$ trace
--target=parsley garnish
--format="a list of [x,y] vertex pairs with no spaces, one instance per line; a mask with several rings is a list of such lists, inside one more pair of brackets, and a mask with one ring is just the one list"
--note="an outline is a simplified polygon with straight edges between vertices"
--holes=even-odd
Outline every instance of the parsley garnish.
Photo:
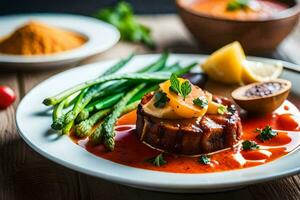
[[200,162],[198,163],[205,164],[206,165],[210,163],[210,158],[209,157],[205,155],[202,155],[200,156],[198,161]]
[[244,9],[248,7],[249,7],[250,0],[231,0],[227,5],[227,10],[230,11],[234,11],[240,9]]
[[147,161],[158,167],[159,167],[167,163],[164,159],[163,156],[163,154],[160,154],[155,157],[148,159]]
[[198,106],[202,108],[205,108],[208,104],[208,100],[206,99],[197,98],[193,100],[193,103]]
[[245,150],[254,150],[259,148],[259,144],[258,146],[257,143],[253,141],[246,140],[242,142],[242,149]]
[[221,104],[218,108],[217,110],[218,114],[222,115],[228,112],[227,108],[228,107]]
[[276,136],[277,136],[278,133],[276,131],[272,130],[273,129],[269,126],[267,126],[263,129],[261,129],[257,128],[256,131],[257,132],[260,134],[256,137],[262,141],[270,140],[271,139]]
[[234,105],[232,105],[228,107],[227,108],[228,113],[234,114],[236,111],[236,109]]
[[188,80],[184,81],[181,85],[180,82],[177,77],[176,74],[172,74],[170,78],[170,82],[171,84],[170,89],[171,91],[176,93],[177,94],[181,95],[184,99],[184,101],[186,97],[192,90],[190,82]]
[[155,98],[154,106],[158,108],[162,108],[166,106],[165,105],[171,100],[167,97],[167,94],[161,91],[156,92],[158,93],[155,93],[154,99]]

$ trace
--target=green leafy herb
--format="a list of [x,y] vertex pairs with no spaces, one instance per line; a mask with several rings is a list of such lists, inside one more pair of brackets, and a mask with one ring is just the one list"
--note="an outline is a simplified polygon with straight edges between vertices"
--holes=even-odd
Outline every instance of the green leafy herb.
[[189,81],[186,81],[182,83],[181,86],[181,94],[184,98],[185,99],[188,94],[190,94],[192,90],[191,85]]
[[218,114],[222,115],[228,112],[227,108],[228,107],[221,104],[218,108],[217,110]]
[[242,142],[242,149],[245,150],[254,150],[259,148],[259,146],[256,142],[247,140],[246,140]]
[[179,81],[177,76],[175,75],[177,74],[172,74],[170,78],[170,84],[171,82],[170,90],[173,92],[178,93],[176,94],[180,93],[180,81]]
[[206,155],[202,155],[200,156],[198,161],[200,162],[198,163],[205,164],[206,165],[210,163],[210,158]]
[[121,1],[115,6],[110,8],[106,8],[102,9],[95,14],[95,17],[99,19],[109,23],[113,25],[120,31],[122,39],[128,41],[137,42],[141,42],[145,44],[149,47],[151,48],[155,48],[155,45],[151,36],[151,32],[149,28],[143,25],[139,24],[134,16],[134,14],[131,6],[128,2]]
[[232,105],[228,107],[227,108],[228,113],[234,114],[236,111],[236,107],[233,105]]
[[155,101],[154,106],[158,108],[162,108],[166,106],[165,105],[171,100],[167,97],[167,94],[161,91],[157,91],[159,92],[155,93],[155,97],[154,95]]
[[256,137],[262,141],[270,140],[271,139],[276,136],[277,136],[278,133],[276,131],[272,130],[273,129],[269,126],[267,126],[263,129],[261,129],[257,128],[256,131],[257,132],[260,134]]
[[188,80],[184,81],[181,85],[180,82],[177,76],[175,75],[177,74],[172,74],[170,78],[171,85],[170,88],[171,91],[182,96],[184,99],[185,101],[186,95],[187,97],[189,93],[190,94],[192,90],[190,82]]
[[167,164],[168,163],[164,160],[163,155],[164,154],[160,154],[155,157],[148,159],[147,161],[158,167],[162,166],[163,165]]
[[235,11],[240,9],[244,9],[248,7],[249,7],[250,0],[231,0],[227,5],[227,10],[230,11]]
[[208,100],[207,99],[197,98],[193,100],[193,103],[198,106],[202,108],[205,108],[208,104]]

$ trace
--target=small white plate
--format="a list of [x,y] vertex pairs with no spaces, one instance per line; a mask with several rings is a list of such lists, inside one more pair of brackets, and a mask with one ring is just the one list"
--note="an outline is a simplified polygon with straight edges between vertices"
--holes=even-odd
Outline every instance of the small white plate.
[[[300,151],[296,151],[282,158],[264,165],[245,169],[214,173],[194,174],[179,174],[154,171],[135,168],[115,163],[105,159],[95,156],[76,144],[67,136],[59,138],[53,132],[50,128],[51,122],[51,115],[48,108],[42,104],[44,98],[53,95],[74,85],[98,76],[103,71],[116,62],[116,60],[110,61],[100,62],[69,70],[54,76],[43,82],[30,91],[23,99],[19,105],[16,115],[17,126],[21,136],[33,149],[47,158],[53,161],[70,168],[87,174],[130,186],[152,190],[174,192],[205,192],[226,190],[290,175],[300,172]],[[120,73],[132,72],[157,59],[159,55],[142,55],[134,58]],[[202,62],[207,56],[195,55],[173,55],[172,54],[169,59],[170,64],[179,61],[184,65],[196,61]],[[292,72],[284,71],[283,78],[287,78],[293,82],[293,93],[300,98],[300,82],[299,75]],[[276,60],[251,57],[251,60],[258,60],[264,62],[274,63],[279,62]],[[284,64],[295,68],[295,65],[284,62]]]
[[12,33],[16,28],[21,26],[25,23],[32,20],[39,21],[46,24],[60,28],[76,32],[81,34],[89,40],[86,43],[75,49],[58,53],[46,55],[29,56],[15,55],[0,54],[0,68],[6,67],[7,68],[29,68],[60,67],[64,65],[74,63],[86,58],[102,52],[110,48],[116,44],[120,37],[119,31],[111,25],[96,19],[90,17],[67,14],[31,14],[27,15],[11,15],[0,17],[0,38],[4,37]]

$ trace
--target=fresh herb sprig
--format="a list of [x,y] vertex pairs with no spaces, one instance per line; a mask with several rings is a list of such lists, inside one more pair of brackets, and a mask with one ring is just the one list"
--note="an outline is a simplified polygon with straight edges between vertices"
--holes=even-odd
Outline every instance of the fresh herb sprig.
[[245,150],[252,150],[259,149],[259,145],[255,142],[253,141],[246,140],[242,142],[242,149]]
[[159,167],[163,165],[167,164],[167,162],[164,158],[162,153],[154,157],[147,160],[146,161],[151,163],[155,166]]
[[276,131],[272,130],[271,126],[266,126],[265,128],[261,129],[258,128],[254,131],[259,133],[260,134],[256,137],[262,141],[266,141],[269,140],[278,135],[278,133]]
[[190,94],[192,90],[190,82],[187,80],[185,81],[181,84],[176,74],[173,73],[170,78],[170,82],[171,84],[170,89],[171,91],[176,93],[177,94],[178,94],[184,98],[184,101],[186,97]]
[[158,108],[162,108],[166,106],[165,105],[171,100],[167,97],[167,94],[161,91],[159,91],[155,93],[154,97],[155,99],[154,106]]
[[250,0],[231,0],[227,5],[227,10],[230,11],[235,11],[241,9],[245,9],[249,7]]
[[207,165],[211,162],[210,158],[206,155],[201,155],[199,158],[198,162],[202,164]]
[[208,104],[208,100],[206,99],[201,98],[197,98],[193,100],[193,103],[198,106],[202,108],[205,108]]
[[155,44],[151,36],[151,30],[147,27],[137,22],[137,21],[134,15],[133,10],[130,4],[124,1],[120,1],[118,4],[113,7],[107,8],[102,9],[95,14],[95,17],[99,19],[109,23],[116,27],[120,32],[121,33],[121,37],[123,40],[135,42],[140,42],[145,44],[150,48],[155,48]]

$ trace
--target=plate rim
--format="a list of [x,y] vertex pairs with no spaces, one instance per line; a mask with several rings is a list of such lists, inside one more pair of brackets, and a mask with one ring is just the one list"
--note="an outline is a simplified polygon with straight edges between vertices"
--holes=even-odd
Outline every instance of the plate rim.
[[[74,70],[79,70],[85,68],[85,71],[88,66],[93,66],[105,62],[104,60],[100,62],[94,63],[77,67],[72,69],[67,70],[63,72],[50,77],[37,85],[32,89],[27,94],[20,102],[16,112],[16,123],[17,129],[20,135],[25,142],[32,148],[37,152],[46,158],[54,162],[74,170],[78,171],[82,173],[87,174],[101,178],[111,181],[120,183],[125,185],[129,185],[134,187],[143,188],[162,191],[169,191],[178,190],[178,192],[184,191],[185,192],[195,192],[192,190],[197,190],[198,193],[200,189],[201,190],[205,190],[214,188],[219,189],[228,188],[237,186],[237,181],[229,181],[217,184],[215,183],[206,184],[196,183],[186,183],[182,184],[166,182],[162,183],[163,182],[158,183],[154,180],[139,180],[139,181],[118,176],[119,175],[114,175],[102,173],[95,173],[95,171],[86,169],[85,167],[75,165],[74,163],[70,163],[60,158],[57,158],[42,150],[42,148],[34,145],[25,135],[22,131],[20,127],[18,122],[20,113],[20,108],[24,99],[30,95],[30,93],[45,82],[60,75],[69,73]],[[238,183],[238,186],[253,184],[295,174],[300,172],[300,165],[299,167],[273,175],[260,177],[259,178],[255,177],[248,178],[248,179]],[[200,174],[181,174],[165,172],[159,172],[155,171],[136,168],[108,161],[118,166],[128,167],[138,171],[143,171],[155,173],[171,175],[182,175],[186,176],[205,175],[209,174],[212,175],[229,173],[241,171],[241,170],[234,170],[223,172],[219,172]],[[172,54],[169,56],[183,56],[196,57],[200,59],[204,59],[208,55],[194,54]],[[255,57],[247,57],[251,60],[261,60],[273,62],[277,62],[281,60],[267,58]],[[157,56],[160,54],[145,54],[136,56],[136,57],[149,56]],[[286,65],[290,65],[294,67],[298,65],[296,65],[285,61],[281,61]],[[242,170],[242,173],[246,171],[250,170],[254,168],[260,168],[261,166],[256,167],[243,169]],[[279,159],[270,163],[278,162],[286,157]],[[109,59],[108,61],[115,61],[118,59]],[[97,159],[106,160],[101,158],[97,157]],[[84,149],[75,144],[79,148]],[[88,154],[94,155],[88,152]],[[262,166],[270,165],[266,164]]]
[[[105,29],[110,32],[113,36],[111,40],[101,47],[90,49],[92,44],[89,40],[81,46],[77,48],[65,51],[47,55],[36,55],[25,57],[27,56],[18,55],[0,54],[0,64],[6,64],[10,65],[17,64],[15,65],[24,64],[28,65],[31,64],[35,65],[42,64],[64,62],[69,62],[72,60],[80,60],[84,58],[92,56],[105,51],[114,46],[120,39],[120,33],[117,28],[112,25],[100,20],[87,16],[75,14],[53,13],[30,13],[26,14],[16,14],[0,16],[0,23],[4,20],[18,20],[16,19],[28,21],[31,18],[41,18],[50,19],[62,18],[75,20],[80,21],[88,25],[97,24],[101,26],[95,28],[101,29]],[[96,37],[91,34],[91,30],[85,29],[84,30],[73,26],[72,30],[90,38],[91,36],[94,41]]]

